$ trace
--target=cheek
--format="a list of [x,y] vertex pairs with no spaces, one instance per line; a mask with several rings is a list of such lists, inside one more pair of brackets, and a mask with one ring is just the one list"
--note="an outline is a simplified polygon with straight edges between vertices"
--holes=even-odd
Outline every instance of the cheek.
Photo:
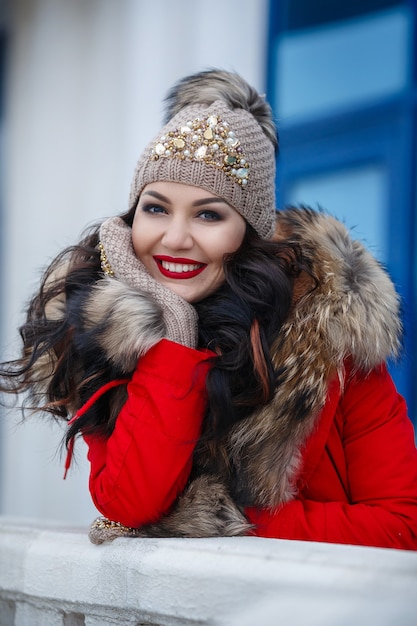
[[245,224],[240,222],[237,224],[235,224],[222,234],[222,236],[217,237],[213,245],[217,247],[218,251],[218,256],[223,258],[225,254],[232,253],[236,251],[241,245],[245,236],[246,228]]
[[211,260],[213,273],[215,276],[216,283],[221,283],[224,279],[224,272],[223,267],[225,255],[235,252],[241,245],[246,231],[245,227],[230,229],[220,235],[217,233],[207,241],[206,239],[206,250]]

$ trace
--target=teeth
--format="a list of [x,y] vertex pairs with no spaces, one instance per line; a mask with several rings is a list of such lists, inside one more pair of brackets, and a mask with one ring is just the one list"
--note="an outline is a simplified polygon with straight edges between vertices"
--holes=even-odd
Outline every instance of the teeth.
[[200,268],[202,264],[180,264],[169,262],[161,261],[162,267],[167,270],[171,272],[181,273],[193,271]]

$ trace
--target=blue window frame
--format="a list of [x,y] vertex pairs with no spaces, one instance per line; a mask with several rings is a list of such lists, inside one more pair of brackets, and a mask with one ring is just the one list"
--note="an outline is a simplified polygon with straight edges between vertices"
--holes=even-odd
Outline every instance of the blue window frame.
[[[417,256],[414,243],[417,233],[416,208],[417,84],[416,51],[416,3],[372,0],[339,4],[328,0],[312,3],[305,0],[272,1],[270,5],[267,80],[268,97],[273,106],[280,131],[281,154],[277,170],[277,207],[299,202],[321,206],[347,223],[388,268],[403,300],[404,352],[400,361],[390,367],[399,391],[406,397],[411,415],[417,425],[415,388],[416,373],[416,322]],[[389,56],[386,56],[386,36],[390,37]]]

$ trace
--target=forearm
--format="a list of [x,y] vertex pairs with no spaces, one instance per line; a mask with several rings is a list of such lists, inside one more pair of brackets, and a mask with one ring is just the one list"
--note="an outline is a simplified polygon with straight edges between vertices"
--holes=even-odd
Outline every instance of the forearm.
[[90,483],[91,496],[98,510],[105,516],[129,526],[137,527],[157,520],[166,513],[186,484],[191,468],[191,463],[195,444],[199,436],[206,403],[205,388],[206,354],[163,340],[151,349],[139,362],[128,388],[128,398],[119,415],[112,435],[106,440],[90,435],[85,436],[89,449],[89,458],[91,466]]

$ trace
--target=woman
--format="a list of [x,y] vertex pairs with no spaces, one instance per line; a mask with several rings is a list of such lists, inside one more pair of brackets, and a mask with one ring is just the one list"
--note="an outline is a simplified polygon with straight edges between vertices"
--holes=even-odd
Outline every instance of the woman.
[[22,328],[23,358],[3,368],[3,386],[9,391],[30,391],[31,406],[69,421],[66,438],[69,469],[75,437],[81,433],[89,447],[91,497],[102,516],[91,526],[90,537],[95,544],[121,536],[222,536],[249,535],[417,550],[417,456],[412,425],[386,368],[386,360],[398,354],[400,329],[398,298],[389,277],[368,252],[332,216],[303,207],[274,213],[274,181],[277,138],[269,104],[237,75],[213,69],[183,79],[168,94],[166,124],[144,151],[135,170],[128,214],[106,220],[77,246],[63,252],[50,267]]

